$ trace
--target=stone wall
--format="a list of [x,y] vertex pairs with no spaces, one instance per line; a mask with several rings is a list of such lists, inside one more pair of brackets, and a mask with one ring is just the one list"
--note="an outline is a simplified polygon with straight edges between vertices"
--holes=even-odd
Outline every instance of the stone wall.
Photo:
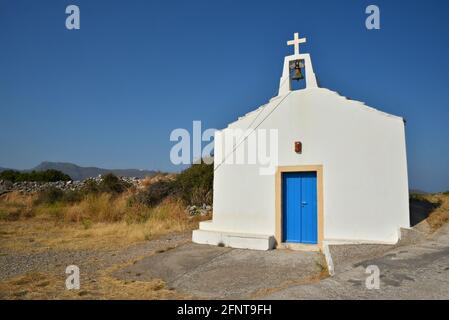
[[[14,191],[18,191],[22,193],[31,193],[38,192],[47,188],[51,187],[55,187],[60,189],[64,191],[73,190],[80,190],[85,186],[88,181],[101,182],[102,178],[103,177],[99,176],[95,178],[91,178],[81,181],[74,181],[42,182],[17,182],[13,183],[9,181],[0,180],[0,195],[9,192]],[[120,177],[121,180],[130,184],[134,186],[139,187],[141,183],[141,179],[136,178],[132,177]]]

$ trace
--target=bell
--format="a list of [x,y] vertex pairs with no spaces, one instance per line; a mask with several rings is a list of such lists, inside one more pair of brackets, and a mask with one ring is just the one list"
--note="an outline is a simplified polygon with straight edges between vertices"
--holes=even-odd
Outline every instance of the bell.
[[298,81],[304,79],[304,77],[301,70],[304,66],[298,59],[296,62],[295,60],[293,65],[293,62],[290,67],[292,70],[293,71],[292,80],[296,80]]

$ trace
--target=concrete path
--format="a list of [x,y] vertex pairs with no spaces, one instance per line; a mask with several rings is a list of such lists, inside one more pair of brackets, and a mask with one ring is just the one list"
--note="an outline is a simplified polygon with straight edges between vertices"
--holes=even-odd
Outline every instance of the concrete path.
[[161,278],[171,287],[180,292],[189,294],[196,298],[228,299],[259,298],[286,287],[297,284],[318,281],[323,272],[324,261],[320,253],[312,252],[302,252],[286,250],[259,251],[234,249],[189,243],[145,258],[130,266],[115,273],[115,277],[126,280],[138,280],[143,281],[154,278]]
[[[335,276],[313,284],[292,286],[264,296],[268,299],[449,299],[449,225],[446,225],[431,237],[417,244],[397,247],[384,253],[377,257],[352,264],[340,267],[341,272],[337,272]],[[380,288],[368,290],[365,284],[367,278],[366,269],[368,265],[377,265],[380,271]]]

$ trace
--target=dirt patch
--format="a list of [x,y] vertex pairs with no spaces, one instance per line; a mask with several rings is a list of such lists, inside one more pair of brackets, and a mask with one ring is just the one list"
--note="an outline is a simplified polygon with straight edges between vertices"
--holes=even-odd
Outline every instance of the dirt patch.
[[188,296],[182,295],[171,289],[167,289],[164,282],[159,279],[153,279],[149,281],[136,281],[128,282],[116,279],[110,276],[107,271],[100,275],[94,280],[81,282],[81,290],[67,290],[65,287],[65,276],[52,273],[30,273],[16,277],[0,283],[0,298],[3,299],[103,299],[138,299],[143,300],[152,299],[179,299],[188,298]]
[[[26,237],[21,240],[21,250],[16,252],[10,250],[0,256],[0,299],[180,299],[190,297],[167,288],[164,281],[156,278],[147,279],[119,280],[112,275],[115,271],[135,264],[143,258],[160,252],[169,250],[189,241],[191,234],[187,232],[167,235],[153,240],[126,246],[121,245],[113,249],[111,245],[105,247],[101,246],[94,249],[78,249],[62,250],[60,245],[57,249],[46,249],[40,246],[36,249],[34,245],[40,242],[43,235],[35,234],[36,242],[26,241]],[[81,286],[80,290],[66,290],[65,285],[65,267],[74,264],[80,268],[80,278]]]

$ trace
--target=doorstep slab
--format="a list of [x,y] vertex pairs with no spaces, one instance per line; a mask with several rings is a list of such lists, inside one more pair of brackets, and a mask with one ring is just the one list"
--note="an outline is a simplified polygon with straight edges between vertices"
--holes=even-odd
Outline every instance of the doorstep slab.
[[202,230],[198,229],[193,231],[192,238],[192,242],[200,244],[206,244],[227,247],[237,248],[242,249],[265,250],[269,250],[273,249],[275,245],[275,241],[274,236],[268,235],[251,234],[235,233],[218,231],[206,230]]

